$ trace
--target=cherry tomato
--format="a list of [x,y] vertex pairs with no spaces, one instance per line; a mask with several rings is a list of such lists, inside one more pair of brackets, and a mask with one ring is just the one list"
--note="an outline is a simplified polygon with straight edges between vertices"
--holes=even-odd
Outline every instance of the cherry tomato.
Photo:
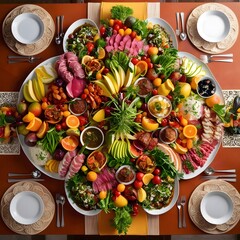
[[168,121],[165,117],[163,120],[162,118],[161,125],[162,127],[163,125],[163,127],[168,125]]
[[115,24],[113,28],[114,30],[118,32],[120,28],[121,27],[117,24]]
[[170,95],[169,95],[166,96],[170,101],[174,98]]
[[137,180],[142,181],[142,179],[144,175],[145,174],[141,172],[137,172],[136,177]]
[[121,195],[121,193],[120,192],[116,190],[114,193],[115,196],[117,197]]
[[103,36],[105,35],[106,29],[104,26],[101,26],[100,31],[100,35]]
[[88,123],[87,117],[85,117],[81,115],[82,116],[78,116],[78,118],[80,122],[80,126],[83,126],[87,124],[87,121]]
[[138,180],[135,180],[134,183],[134,187],[135,189],[139,189],[143,186],[143,182]]
[[155,170],[153,172],[154,175],[160,175],[161,171],[159,168],[155,168]]
[[146,56],[142,56],[141,59],[141,60],[146,61],[147,59],[147,57]]
[[56,124],[55,127],[57,131],[61,131],[62,129],[62,128],[61,124]]
[[157,175],[155,175],[152,180],[152,183],[155,184],[160,184],[161,182],[161,178]]
[[148,68],[151,69],[153,68],[153,63],[149,62],[151,63],[148,63]]
[[111,28],[114,24],[115,19],[114,21],[114,19],[110,19],[109,22],[109,26],[111,26]]
[[157,89],[153,89],[152,92],[153,95],[158,95],[158,93]]
[[139,205],[137,203],[133,205],[133,210],[134,212],[138,212]]
[[61,123],[62,129],[67,129],[68,128],[66,122],[64,121]]
[[131,61],[135,66],[139,61],[137,58],[132,58]]
[[133,40],[135,38],[137,34],[136,31],[132,31],[132,34],[131,32],[130,36]]
[[94,48],[94,44],[92,42],[88,42],[86,45],[88,52],[91,53]]
[[107,67],[104,68],[102,73],[105,75],[105,74],[109,73],[110,69],[109,71],[109,68],[105,68]]
[[182,145],[182,141],[179,137],[178,139],[177,137],[176,142],[177,143],[180,145]]
[[116,19],[115,21],[114,19],[114,26],[117,25],[119,25],[121,28],[123,24],[121,20]]
[[47,97],[43,97],[42,100],[42,102],[48,102],[48,101]]

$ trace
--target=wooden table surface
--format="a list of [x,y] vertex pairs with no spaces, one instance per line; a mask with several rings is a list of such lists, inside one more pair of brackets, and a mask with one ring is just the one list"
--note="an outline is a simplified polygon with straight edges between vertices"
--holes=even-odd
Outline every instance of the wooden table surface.
[[[0,61],[0,68],[1,78],[0,91],[18,91],[26,77],[38,63],[7,64],[7,56],[14,54],[6,45],[1,34],[0,39],[1,52]],[[222,88],[223,89],[240,89],[240,83],[239,79],[240,73],[240,69],[239,65],[240,59],[240,36],[237,40],[233,47],[226,52],[230,53],[234,53],[234,63],[210,63],[209,67]],[[34,168],[22,151],[20,156],[0,155],[1,170],[0,179],[1,184],[0,191],[0,198],[11,185],[7,181],[7,172],[31,172]],[[84,234],[84,216],[78,214],[67,202],[65,205],[65,228],[56,228],[55,217],[48,228],[44,230],[41,234],[79,234]],[[54,22],[57,15],[64,15],[64,30],[72,23],[78,19],[87,17],[87,4],[38,4],[49,12],[54,20]],[[159,227],[161,235],[190,234],[202,234],[204,233],[195,226],[187,214],[187,228],[178,229],[177,224],[177,208],[173,207],[170,211],[165,214],[159,216]],[[193,9],[202,3],[160,3],[160,17],[166,20],[175,30],[176,26],[175,12],[179,11],[184,11],[187,18]],[[239,169],[239,162],[240,148],[223,148],[221,147],[212,164],[213,167],[225,169],[230,168],[234,168]],[[180,195],[186,195],[188,200],[193,190],[202,182],[200,176],[190,180],[180,180]],[[45,181],[43,184],[51,191],[54,197],[57,192],[64,193],[64,188],[63,183],[45,176]],[[62,53],[62,46],[57,46],[53,40],[49,47],[38,55],[44,60]],[[189,40],[183,42],[179,40],[179,50],[191,53],[197,57],[202,53],[193,46]],[[0,18],[1,24],[8,13],[18,5],[14,4],[2,4],[0,10]],[[240,17],[240,7],[239,3],[223,3],[233,10],[239,20]],[[4,223],[0,218],[0,234],[13,234]],[[231,234],[236,234],[240,233],[240,223],[234,228],[227,233]],[[239,190],[240,188],[240,181],[232,184]]]

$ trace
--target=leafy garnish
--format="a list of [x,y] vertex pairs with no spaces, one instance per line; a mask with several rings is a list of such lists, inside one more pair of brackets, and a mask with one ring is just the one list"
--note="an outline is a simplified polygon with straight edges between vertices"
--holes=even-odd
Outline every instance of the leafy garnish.
[[177,175],[178,178],[181,178],[182,177],[182,173],[179,173],[175,167],[173,163],[172,161],[171,163],[169,156],[162,151],[156,147],[151,152],[150,150],[149,155],[153,157],[157,166],[161,167],[162,171],[161,174],[161,178],[166,178],[169,176],[174,179]]
[[233,113],[229,111],[227,112],[225,108],[225,105],[215,104],[212,109],[218,116],[224,124],[224,122],[230,122],[230,118]]
[[182,96],[180,92],[181,91],[181,87],[178,83],[177,81],[177,85],[176,83],[174,90],[172,92],[172,98],[173,96],[172,100],[173,98],[172,103],[172,108],[175,109],[178,105],[184,98],[183,94]]
[[146,37],[148,33],[147,25],[147,21],[137,19],[135,23],[133,24],[132,29],[137,32],[137,34],[141,36],[142,38],[146,38]]
[[123,234],[121,233],[127,234],[128,229],[130,226],[132,222],[131,211],[133,210],[129,207],[131,206],[127,206],[120,208],[114,208],[115,216],[113,220],[113,226],[117,229],[118,233],[119,234]]
[[111,12],[111,16],[113,19],[117,19],[122,21],[124,22],[127,17],[133,14],[133,10],[130,8],[125,6],[119,5],[115,5],[117,6],[113,6],[110,11]]

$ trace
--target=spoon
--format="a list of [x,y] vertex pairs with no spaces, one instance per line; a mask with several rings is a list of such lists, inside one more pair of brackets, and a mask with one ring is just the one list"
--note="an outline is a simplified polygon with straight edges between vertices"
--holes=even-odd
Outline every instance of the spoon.
[[209,167],[205,169],[204,173],[207,175],[211,175],[215,173],[215,172],[226,173],[235,173],[236,171],[236,169],[221,170],[215,170],[211,167]]
[[184,12],[181,12],[180,15],[181,19],[182,31],[180,34],[180,39],[184,41],[185,39],[186,41],[187,35],[185,32],[184,21]]
[[8,173],[9,178],[10,177],[17,176],[32,176],[34,178],[40,178],[41,174],[42,173],[38,170],[34,170],[34,171],[31,172],[33,173]]
[[60,32],[60,16],[57,16],[56,21],[57,19],[57,34],[55,38],[56,45],[57,43],[59,45],[61,43]]
[[61,195],[60,196],[60,201],[62,208],[62,212],[61,223],[61,227],[64,227],[64,211],[63,206],[65,203],[65,197]]
[[61,203],[60,196],[61,196],[58,192],[56,195],[57,210],[57,222],[56,223],[57,227],[60,227],[60,223],[59,212],[59,204]]

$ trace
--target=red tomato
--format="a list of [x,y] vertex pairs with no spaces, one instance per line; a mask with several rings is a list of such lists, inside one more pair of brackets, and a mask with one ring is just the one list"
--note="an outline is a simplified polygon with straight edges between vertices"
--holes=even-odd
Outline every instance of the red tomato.
[[158,93],[157,89],[153,89],[152,92],[153,95],[158,95]]
[[160,184],[161,182],[161,178],[159,176],[155,175],[152,180],[152,183],[155,184]]
[[114,19],[114,26],[117,25],[119,25],[121,28],[123,24],[121,20],[116,19],[115,21]]
[[104,26],[101,26],[100,31],[100,35],[103,36],[105,35],[106,29]]
[[106,68],[104,68],[102,73],[105,74],[107,74],[110,70],[109,69],[105,67]]
[[115,24],[113,28],[114,30],[118,32],[120,28],[121,27],[117,24]]
[[153,172],[154,175],[160,175],[161,171],[159,168],[155,168],[155,170]]
[[153,63],[149,62],[151,63],[148,63],[148,68],[151,69],[153,68]]
[[169,95],[166,96],[170,101],[174,98],[170,95]]
[[142,56],[141,59],[141,60],[146,61],[147,59],[147,57],[146,56]]
[[57,131],[61,131],[62,129],[62,128],[61,124],[56,124],[55,127]]
[[65,121],[64,121],[61,123],[62,129],[67,129],[68,128]]
[[139,189],[143,186],[143,182],[138,180],[135,180],[134,183],[134,187],[135,189]]
[[168,121],[165,117],[163,120],[162,118],[161,125],[162,127],[163,125],[163,127],[168,125]]
[[92,42],[88,42],[86,45],[88,52],[91,53],[94,48],[94,44]]
[[137,58],[132,58],[131,61],[135,66],[139,61]]
[[138,34],[134,31],[132,31],[132,34],[131,32],[130,36],[133,40],[136,36]]
[[145,174],[141,172],[137,172],[136,176],[137,180],[142,181],[142,179],[144,175]]
[[87,124],[87,121],[88,123],[87,117],[85,117],[81,115],[82,116],[78,116],[78,118],[80,122],[80,126],[83,126]]

